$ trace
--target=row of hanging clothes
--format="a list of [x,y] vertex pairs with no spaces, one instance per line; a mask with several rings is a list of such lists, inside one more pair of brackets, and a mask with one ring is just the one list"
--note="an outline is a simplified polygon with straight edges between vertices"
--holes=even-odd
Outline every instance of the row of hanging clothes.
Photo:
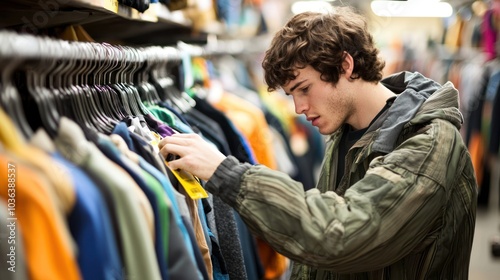
[[493,202],[496,204],[490,206],[500,208],[500,168],[499,164],[500,154],[500,93],[500,58],[496,56],[485,59],[453,64],[450,71],[450,76],[456,80],[461,90],[460,96],[462,105],[461,110],[464,115],[464,124],[463,133],[465,142],[468,146],[472,159],[479,187],[478,206],[486,208]]
[[[226,102],[210,102],[202,92],[212,91],[206,80],[192,78],[201,71],[217,73],[209,60],[186,60],[186,54],[174,47],[152,47],[136,48],[97,43],[70,42],[0,31],[0,106],[0,154],[2,182],[10,182],[0,193],[0,217],[9,225],[0,227],[0,279],[279,279],[287,276],[289,261],[250,233],[236,212],[210,192],[201,198],[185,189],[180,178],[168,168],[157,147],[161,138],[176,133],[198,133],[224,153],[249,163],[264,163],[266,150],[268,156],[274,157],[276,170],[282,168],[298,179],[314,177],[300,168],[299,157],[295,156],[289,140],[291,130],[318,141],[307,157],[302,153],[301,158],[313,158],[322,150],[318,135],[299,119],[285,125],[276,114],[252,109],[260,108],[241,97],[231,96],[223,89]],[[238,103],[250,118],[239,119],[235,107]],[[284,157],[296,168],[285,168],[279,159]],[[280,155],[273,154],[276,143],[283,143]],[[252,126],[246,121],[258,118],[263,121]],[[186,80],[195,81],[186,89]],[[313,179],[309,179],[307,186],[312,187]]]

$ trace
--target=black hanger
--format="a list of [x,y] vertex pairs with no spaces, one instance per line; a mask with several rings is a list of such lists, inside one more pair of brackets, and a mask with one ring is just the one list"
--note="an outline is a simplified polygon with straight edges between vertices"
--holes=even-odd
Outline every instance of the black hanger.
[[100,101],[104,106],[102,107],[106,108],[106,111],[111,112],[114,120],[120,121],[126,117],[128,113],[126,111],[120,100],[120,97],[116,90],[107,85],[104,78],[106,72],[112,65],[109,59],[108,51],[104,47],[100,45],[93,45],[97,59],[96,58],[97,67],[95,73],[94,73],[88,77],[92,80],[92,83],[99,94]]
[[[47,77],[48,73],[56,66],[56,59],[53,57],[42,57],[39,59],[34,59],[25,65],[24,71],[26,79],[26,86],[27,92],[34,101],[39,112],[38,116],[33,116],[33,118],[39,117],[42,125],[50,136],[54,137],[57,133],[60,116],[54,99],[46,85]],[[36,118],[31,121],[37,122]],[[49,48],[52,46],[45,46],[45,48]]]
[[125,88],[118,84],[114,84],[110,83],[109,76],[113,69],[117,67],[117,62],[112,59],[114,54],[112,48],[106,48],[110,59],[109,61],[110,65],[109,69],[103,75],[103,83],[110,89],[112,94],[115,98],[115,99],[120,105],[126,117],[134,115],[133,114],[129,101],[128,93]]
[[93,60],[93,52],[89,44],[83,44],[82,47],[85,54],[85,58],[87,62],[87,68],[81,73],[80,78],[80,83],[82,88],[86,94],[90,99],[91,106],[94,108],[100,122],[99,122],[102,129],[101,132],[108,134],[110,134],[117,122],[117,121],[111,118],[103,107],[98,94],[94,87],[89,86],[88,81],[88,74],[94,71],[96,65]]
[[130,62],[135,60],[136,54],[132,49],[119,46],[115,49],[120,53],[121,58],[122,58],[120,67],[117,70],[114,77],[115,77],[117,83],[124,89],[127,94],[128,98],[128,102],[134,116],[139,116],[144,115],[149,113],[149,112],[141,100],[140,93],[135,85],[126,81],[127,74],[126,73],[131,67]]
[[158,93],[152,84],[150,83],[149,78],[150,72],[152,68],[161,58],[155,54],[158,52],[153,51],[158,48],[156,47],[143,48],[140,53],[136,54],[141,58],[140,68],[135,71],[133,77],[135,85],[137,90],[140,94],[140,98],[143,104],[149,106],[155,104],[161,100]]
[[56,64],[53,68],[50,74],[47,78],[47,87],[52,93],[57,110],[62,116],[66,116],[72,118],[69,116],[73,113],[71,109],[67,104],[67,100],[64,99],[64,95],[61,91],[62,84],[62,80],[61,76],[65,71],[69,71],[70,64],[65,60],[59,59],[61,60],[56,60]]
[[74,84],[77,89],[78,88],[85,105],[86,111],[90,118],[95,128],[100,132],[108,133],[110,130],[109,122],[108,122],[103,114],[99,109],[95,102],[94,97],[88,86],[84,84],[84,74],[90,70],[90,64],[84,44],[79,46],[82,54],[78,61],[82,65],[78,67],[80,70],[74,74],[75,76]]
[[67,59],[68,65],[67,71],[62,73],[62,82],[61,91],[66,97],[71,105],[75,117],[73,120],[81,126],[91,129],[94,129],[92,121],[88,114],[85,102],[82,100],[81,93],[79,88],[75,87],[74,82],[75,78],[75,74],[79,71],[80,63],[78,63],[77,57],[72,57]]
[[175,84],[173,75],[170,72],[173,67],[178,67],[182,61],[180,58],[178,53],[173,53],[171,48],[166,47],[161,50],[167,54],[166,58],[160,63],[158,63],[151,76],[153,83],[159,92],[162,92],[161,96],[162,100],[168,103],[173,107],[177,109],[181,112],[185,113],[195,106],[195,101],[186,93],[180,90]]
[[[23,108],[21,98],[17,89],[12,82],[13,76],[13,71],[19,67],[23,62],[22,58],[8,55],[3,55],[4,52],[8,54],[12,53],[13,49],[9,49],[9,44],[0,44],[1,55],[0,56],[1,73],[0,90],[0,103],[3,109],[11,119],[16,126],[20,131],[22,135],[25,139],[29,139],[33,135],[33,131],[26,118]],[[4,41],[9,42],[9,37]]]
[[104,50],[99,44],[89,44],[89,49],[91,53],[91,63],[93,67],[85,76],[85,80],[91,90],[96,98],[96,102],[101,105],[101,107],[107,116],[114,121],[118,122],[122,117],[119,111],[119,107],[114,104],[112,97],[107,87],[101,86],[101,76],[105,67],[103,66],[105,57],[103,54]]

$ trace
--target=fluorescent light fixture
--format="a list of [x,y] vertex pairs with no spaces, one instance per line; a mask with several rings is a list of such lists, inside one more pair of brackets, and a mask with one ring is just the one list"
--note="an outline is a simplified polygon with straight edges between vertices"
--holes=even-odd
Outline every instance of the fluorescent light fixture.
[[375,15],[383,17],[450,17],[453,13],[453,7],[448,3],[437,0],[419,0],[397,1],[373,0],[371,3],[371,8]]
[[319,12],[324,13],[333,12],[334,10],[333,6],[330,3],[334,1],[297,1],[292,4],[291,9],[294,14],[296,14],[308,11]]

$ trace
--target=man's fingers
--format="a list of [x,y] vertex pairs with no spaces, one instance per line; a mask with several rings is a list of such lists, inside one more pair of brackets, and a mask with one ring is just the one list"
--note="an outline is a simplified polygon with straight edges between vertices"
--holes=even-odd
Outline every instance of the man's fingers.
[[159,146],[160,150],[164,145],[169,144],[175,144],[181,146],[188,146],[193,144],[196,139],[200,137],[199,135],[195,134],[173,134],[175,135],[165,137],[160,141]]
[[167,145],[168,152],[175,152],[176,150],[181,148],[185,146],[189,146],[190,145],[189,140],[191,137],[186,137],[180,136],[183,134],[173,134],[175,135],[165,137],[159,142],[158,146],[160,150],[163,150]]
[[181,158],[187,154],[182,150],[187,149],[185,147],[173,144],[167,143],[168,144],[164,145],[160,152],[162,154],[166,161],[168,165],[172,170],[183,169],[184,169],[183,163],[185,158]]
[[184,169],[180,167],[182,166],[181,162],[178,162],[182,159],[178,159],[170,161],[168,163],[169,168],[173,170],[182,169]]
[[211,177],[220,163],[224,160],[225,156],[214,146],[205,141],[201,136],[193,133],[194,134],[177,134],[163,138],[159,144],[160,152],[167,161],[170,168],[175,170],[180,169],[190,173],[201,179],[206,180]]
[[171,154],[182,157],[183,156],[187,153],[187,149],[189,149],[190,148],[182,145],[170,143],[163,143],[163,145],[158,147],[161,149],[160,150],[160,152],[163,156],[166,160],[167,159],[169,154]]

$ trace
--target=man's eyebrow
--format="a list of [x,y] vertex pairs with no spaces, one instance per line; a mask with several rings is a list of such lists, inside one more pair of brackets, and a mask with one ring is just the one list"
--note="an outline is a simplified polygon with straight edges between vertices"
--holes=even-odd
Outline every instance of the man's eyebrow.
[[290,89],[290,94],[292,92],[299,86],[306,81],[304,80],[301,81],[296,84]]

